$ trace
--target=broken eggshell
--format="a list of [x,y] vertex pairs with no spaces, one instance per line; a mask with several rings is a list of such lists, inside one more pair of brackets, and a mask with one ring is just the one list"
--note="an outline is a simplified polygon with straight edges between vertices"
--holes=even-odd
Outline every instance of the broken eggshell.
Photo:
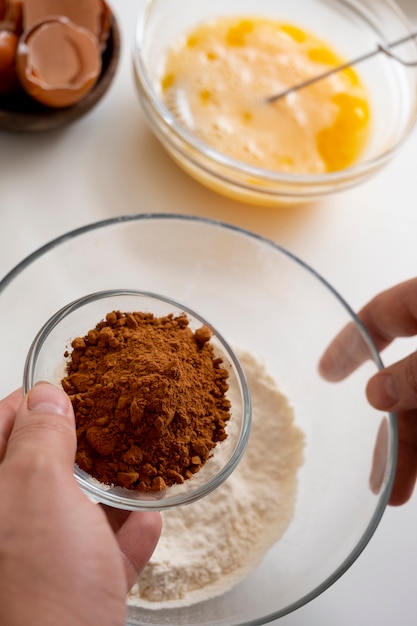
[[94,86],[100,74],[102,61],[100,45],[96,37],[88,30],[75,24],[65,17],[55,17],[33,25],[20,39],[16,56],[16,71],[19,79],[24,89],[32,98],[45,105],[56,108],[68,107],[80,101]]
[[102,66],[100,74],[96,83],[89,93],[78,102],[71,106],[58,108],[44,105],[28,95],[20,84],[17,92],[10,94],[0,94],[0,132],[21,133],[41,133],[54,131],[67,126],[79,120],[91,112],[108,92],[116,75],[120,59],[121,41],[121,36],[117,21],[114,15],[110,10],[105,20],[110,22],[101,37]]
[[22,34],[23,28],[22,4],[21,0],[0,0],[0,28],[3,30],[7,30],[13,32],[18,35]]
[[103,10],[103,0],[23,0],[22,6],[24,30],[29,30],[35,25],[40,22],[44,22],[50,18],[58,16],[68,18],[71,22],[88,30],[94,34],[97,38],[100,38],[101,32],[101,17]]
[[15,33],[5,30],[0,30],[0,95],[14,93],[19,89],[19,83],[15,69],[15,58],[18,45],[18,37]]
[[102,50],[105,50],[111,30],[113,21],[113,14],[105,0],[101,0],[102,11],[101,15],[99,40],[101,45]]

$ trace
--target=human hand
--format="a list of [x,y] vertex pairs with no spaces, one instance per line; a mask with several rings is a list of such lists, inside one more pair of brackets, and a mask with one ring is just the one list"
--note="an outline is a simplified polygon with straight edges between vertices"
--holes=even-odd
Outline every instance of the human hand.
[[159,513],[125,512],[94,504],[81,490],[72,473],[76,448],[75,422],[71,404],[67,395],[59,389],[45,382],[35,386],[22,401],[21,391],[16,391],[0,402],[0,623],[9,626],[57,626],[121,626],[125,623],[126,593],[151,556],[160,535],[161,521]]
[[[417,352],[412,352],[409,356],[381,370],[369,380],[366,389],[366,395],[370,404],[377,409],[396,412],[398,419],[398,458],[395,479],[389,503],[393,505],[400,505],[408,501],[413,492],[417,478]],[[378,350],[382,352],[396,337],[409,337],[417,335],[417,277],[399,284],[377,295],[359,311],[358,316],[363,323]],[[369,351],[363,349],[355,339],[354,323],[345,327],[327,349],[320,362],[319,369],[325,379],[335,381],[343,379],[361,364],[369,355]]]

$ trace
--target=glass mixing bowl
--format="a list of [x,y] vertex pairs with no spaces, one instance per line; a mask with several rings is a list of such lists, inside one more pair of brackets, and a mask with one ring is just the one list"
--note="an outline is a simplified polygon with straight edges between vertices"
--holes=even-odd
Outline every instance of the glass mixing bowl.
[[222,365],[228,372],[229,395],[233,397],[230,419],[226,429],[228,437],[216,445],[211,456],[199,471],[181,484],[175,484],[160,492],[152,493],[105,484],[92,477],[75,464],[74,474],[83,491],[94,500],[118,508],[128,510],[166,510],[172,507],[189,504],[209,494],[226,480],[237,466],[245,451],[250,429],[251,414],[250,397],[244,373],[238,360],[233,351],[216,329],[197,313],[171,299],[153,293],[130,290],[109,290],[89,294],[68,304],[55,313],[38,332],[29,350],[24,369],[23,386],[24,394],[38,381],[47,381],[60,387],[66,373],[67,359],[64,352],[71,349],[71,342],[78,337],[83,337],[112,311],[151,313],[157,317],[186,315],[189,321],[189,328],[194,332],[202,326],[208,326],[212,332],[211,342],[216,358],[222,359]]
[[[406,66],[381,53],[354,67],[368,91],[372,125],[367,146],[353,166],[335,172],[307,175],[282,173],[245,164],[222,153],[200,140],[196,132],[185,123],[185,115],[170,111],[162,100],[161,87],[162,68],[168,49],[200,23],[216,18],[228,16],[258,16],[289,23],[314,34],[338,52],[344,59],[351,60],[376,49],[379,44],[388,44],[412,34],[414,29],[396,3],[390,0],[259,0],[213,0],[209,2],[196,2],[192,0],[146,0],[139,5],[134,54],[134,69],[140,102],[151,129],[177,164],[197,180],[216,191],[241,201],[270,206],[306,202],[353,186],[362,182],[388,162],[397,151],[415,124],[417,113],[417,70]],[[413,39],[394,50],[406,62],[417,62],[417,41]]]
[[[181,303],[210,321],[234,350],[244,349],[262,363],[291,404],[296,425],[304,434],[303,462],[298,471],[296,499],[292,518],[282,538],[273,544],[259,563],[239,584],[216,598],[188,606],[156,610],[128,606],[129,625],[247,626],[269,622],[298,608],[325,590],[350,567],[370,540],[384,512],[390,494],[396,463],[397,436],[395,415],[379,413],[368,404],[364,392],[368,378],[382,366],[378,354],[359,320],[337,291],[304,262],[276,244],[250,232],[225,224],[201,218],[162,214],[144,214],[117,218],[93,224],[63,235],[26,258],[0,282],[0,336],[4,369],[0,382],[2,396],[21,384],[26,355],[37,331],[59,308],[87,293],[119,288],[156,292]],[[345,359],[359,352],[368,360],[342,382],[330,383],[319,374],[318,363],[331,340],[347,323],[352,325],[352,337],[341,358]],[[385,429],[386,441],[378,456],[380,481],[377,489],[369,483],[379,429]],[[253,416],[249,447],[257,425],[257,408],[253,402]],[[276,496],[273,488],[263,502],[268,507]]]

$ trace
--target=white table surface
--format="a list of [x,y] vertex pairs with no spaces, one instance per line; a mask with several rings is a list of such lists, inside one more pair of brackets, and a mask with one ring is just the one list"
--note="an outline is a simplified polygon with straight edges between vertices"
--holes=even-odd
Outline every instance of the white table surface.
[[[134,86],[131,61],[137,3],[133,0],[114,0],[110,3],[118,19],[122,35],[122,56],[115,80],[108,94],[89,115],[66,129],[46,135],[10,135],[0,132],[0,277],[24,257],[54,237],[88,223],[119,215],[146,212],[174,212],[215,218],[247,228],[270,238],[299,256],[328,279],[355,309],[379,291],[417,274],[417,130],[410,138],[399,155],[376,177],[357,188],[305,207],[270,209],[240,204],[217,195],[201,186],[177,168],[156,141],[146,125]],[[417,492],[411,502],[399,508],[388,508],[378,529],[362,555],[344,576],[326,592],[303,608],[279,621],[280,626],[394,626],[415,626],[417,622]],[[398,343],[383,356],[386,363],[416,348],[417,338]],[[399,0],[412,21],[417,24],[417,0]]]

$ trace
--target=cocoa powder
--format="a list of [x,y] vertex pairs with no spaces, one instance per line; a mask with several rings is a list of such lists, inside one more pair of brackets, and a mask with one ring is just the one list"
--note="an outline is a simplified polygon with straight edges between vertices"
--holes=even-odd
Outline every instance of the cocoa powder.
[[222,359],[215,356],[211,341],[211,330],[205,325],[193,332],[186,315],[157,317],[150,313],[112,311],[84,336],[72,340],[72,351],[66,352],[67,370],[61,385],[69,395],[75,412],[77,436],[76,462],[80,468],[103,483],[148,492],[161,491],[176,483],[182,483],[199,471],[211,455],[216,444],[227,437],[225,426],[230,417],[230,403],[225,394],[228,388],[228,372],[223,366]]

